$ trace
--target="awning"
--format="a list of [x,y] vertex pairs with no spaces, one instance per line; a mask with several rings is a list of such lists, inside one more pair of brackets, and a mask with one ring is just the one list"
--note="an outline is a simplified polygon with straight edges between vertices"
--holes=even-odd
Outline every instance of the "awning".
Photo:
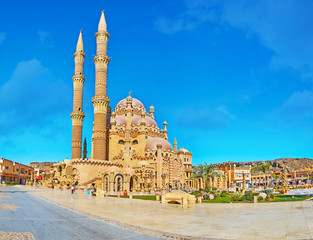
[[42,180],[42,176],[36,176],[36,180]]

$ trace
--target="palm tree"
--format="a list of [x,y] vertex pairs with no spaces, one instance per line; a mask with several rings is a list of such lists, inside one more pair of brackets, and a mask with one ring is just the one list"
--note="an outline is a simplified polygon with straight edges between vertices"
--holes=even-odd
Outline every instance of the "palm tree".
[[267,171],[268,173],[268,169],[269,171],[271,164],[270,166],[270,162],[267,163],[263,165],[259,166],[258,166],[251,168],[251,173],[256,172],[263,172],[264,176],[264,180],[262,181],[265,181],[265,176]]
[[217,166],[218,165],[210,164],[208,165],[205,161],[205,165],[198,164],[193,170],[192,174],[190,178],[193,179],[201,178],[203,179],[205,184],[205,189],[207,186],[211,187],[213,182],[215,178],[223,177],[224,179],[224,174],[221,172]]
[[275,184],[277,188],[277,181],[280,177],[280,175],[278,174],[274,174],[276,173],[272,174],[272,176],[275,180]]

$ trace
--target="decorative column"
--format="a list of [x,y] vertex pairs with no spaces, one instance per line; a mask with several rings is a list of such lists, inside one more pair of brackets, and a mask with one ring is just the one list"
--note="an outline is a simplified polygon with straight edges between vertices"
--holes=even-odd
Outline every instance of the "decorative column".
[[83,120],[85,116],[82,110],[83,104],[83,86],[85,79],[83,75],[83,67],[85,55],[83,51],[83,47],[82,32],[80,32],[76,48],[76,51],[74,55],[75,63],[75,73],[72,78],[73,82],[73,91],[74,89],[73,98],[73,111],[70,115],[72,119],[72,152],[71,159],[77,159],[81,158],[82,146],[82,130]]
[[130,167],[131,150],[131,144],[130,131],[128,128],[125,132],[125,162],[124,167],[126,168]]
[[107,134],[107,119],[109,100],[107,96],[107,68],[109,61],[107,54],[107,44],[109,36],[107,31],[107,27],[103,10],[102,12],[98,27],[98,31],[95,35],[97,40],[97,54],[94,59],[96,73],[95,82],[95,95],[92,99],[94,110],[94,121],[92,135],[92,158],[99,160],[108,160],[107,151],[108,147]]
[[156,158],[157,166],[157,174],[156,179],[157,177],[157,186],[160,190],[163,186],[164,189],[164,183],[162,187],[162,170],[163,160],[161,155],[162,149],[162,144],[158,143],[157,142],[156,148],[157,146],[157,160]]

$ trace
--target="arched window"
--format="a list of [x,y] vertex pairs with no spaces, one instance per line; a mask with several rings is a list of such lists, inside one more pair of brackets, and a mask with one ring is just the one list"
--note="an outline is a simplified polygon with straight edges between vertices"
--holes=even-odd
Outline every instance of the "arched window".
[[124,141],[123,140],[119,140],[118,144],[119,143],[120,144],[124,144]]
[[138,140],[134,140],[133,143],[133,145],[138,144]]

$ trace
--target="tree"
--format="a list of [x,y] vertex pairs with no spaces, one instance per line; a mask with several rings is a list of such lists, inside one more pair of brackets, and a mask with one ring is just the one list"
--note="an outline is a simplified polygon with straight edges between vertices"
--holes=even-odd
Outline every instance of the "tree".
[[264,175],[264,180],[262,181],[265,181],[265,176],[268,171],[269,170],[271,165],[270,166],[270,162],[267,163],[263,165],[259,166],[258,166],[251,168],[251,173],[256,172],[262,172]]
[[193,170],[192,174],[190,178],[193,179],[201,178],[204,180],[205,186],[204,185],[205,189],[207,186],[211,187],[213,182],[215,178],[224,178],[224,174],[221,172],[217,166],[218,165],[210,164],[208,165],[205,161],[205,165],[198,164]]
[[280,177],[280,175],[278,174],[274,174],[276,173],[272,174],[272,178],[276,179],[275,180],[275,184],[277,188],[277,181]]

